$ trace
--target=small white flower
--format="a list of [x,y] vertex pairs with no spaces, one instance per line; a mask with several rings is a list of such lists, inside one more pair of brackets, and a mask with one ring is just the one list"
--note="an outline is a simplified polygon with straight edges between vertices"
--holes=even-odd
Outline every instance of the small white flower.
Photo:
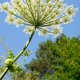
[[55,20],[57,16],[54,12],[51,16],[52,19]]
[[55,5],[51,2],[49,2],[48,5],[49,8],[51,8]]
[[53,35],[56,37],[62,34],[63,33],[62,30],[63,28],[58,25],[59,26],[55,26],[53,30]]
[[60,19],[56,19],[53,21],[53,25],[57,25],[61,24],[60,21]]
[[35,27],[33,26],[26,26],[23,32],[28,33],[26,34],[30,34],[34,31]]
[[72,6],[74,5],[70,5],[69,7],[68,5],[65,11],[66,15],[74,16],[76,13],[77,9]]
[[61,18],[61,20],[63,24],[67,24],[72,22],[72,18],[69,16],[65,16]]
[[57,5],[58,10],[59,9],[63,8],[64,5],[63,2],[57,2],[56,7]]
[[15,23],[17,27],[23,25],[24,24],[24,20],[19,18],[15,20]]
[[39,30],[39,36],[48,36],[48,31],[47,33],[48,29],[49,28],[44,27],[43,28]]
[[40,6],[42,11],[44,11],[46,7],[46,4],[43,2],[41,2],[41,6]]
[[57,15],[55,16],[59,16],[62,12],[62,9],[58,9],[54,10],[54,13]]
[[14,23],[15,19],[15,16],[13,15],[8,15],[6,18],[5,22],[6,22],[10,24]]
[[8,11],[9,9],[9,3],[7,2],[3,3],[1,6],[1,10],[4,11]]

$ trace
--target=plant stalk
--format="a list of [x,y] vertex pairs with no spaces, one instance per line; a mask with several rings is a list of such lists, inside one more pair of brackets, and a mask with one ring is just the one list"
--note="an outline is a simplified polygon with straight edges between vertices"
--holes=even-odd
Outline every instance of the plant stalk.
[[[36,29],[31,33],[31,34],[28,40],[23,48],[19,53],[14,59],[12,64],[22,55],[30,43],[32,39]],[[7,73],[9,69],[10,68],[6,67],[2,74],[0,76],[0,80],[2,80],[6,73]]]

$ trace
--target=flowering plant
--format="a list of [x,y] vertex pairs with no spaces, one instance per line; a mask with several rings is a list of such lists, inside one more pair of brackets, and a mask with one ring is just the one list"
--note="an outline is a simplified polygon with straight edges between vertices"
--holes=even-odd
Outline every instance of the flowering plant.
[[62,32],[62,27],[59,27],[63,24],[66,24],[71,23],[72,19],[72,17],[76,14],[76,10],[77,10],[73,5],[67,6],[66,3],[65,5],[63,0],[62,0],[11,0],[11,2],[10,3],[6,2],[1,5],[1,10],[6,12],[7,14],[6,20],[5,21],[10,24],[14,24],[18,27],[23,25],[25,26],[24,31],[25,32],[29,34],[31,34],[34,29],[36,28],[36,31],[38,31],[40,35],[46,35],[50,34],[56,36],[60,35]]
[[[10,2],[6,2],[2,4],[1,5],[1,11],[3,11],[7,13],[7,17],[6,17],[5,21],[10,24],[14,24],[18,27],[20,26],[24,26],[24,30],[23,31],[31,35],[30,36],[30,37],[26,44],[22,50],[14,59],[10,65],[12,64],[21,56],[28,46],[33,36],[35,31],[39,32],[39,35],[52,35],[56,37],[60,35],[62,33],[62,29],[63,29],[61,26],[61,25],[70,23],[74,20],[72,19],[75,15],[77,10],[76,7],[75,9],[73,5],[67,6],[69,5],[64,4],[64,0],[11,0]],[[7,67],[1,76],[0,78],[1,80],[9,69],[8,67]]]

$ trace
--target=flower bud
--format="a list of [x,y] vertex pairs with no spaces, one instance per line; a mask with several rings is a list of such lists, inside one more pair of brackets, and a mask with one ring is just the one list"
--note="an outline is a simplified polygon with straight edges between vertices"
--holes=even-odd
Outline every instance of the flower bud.
[[6,59],[5,64],[7,67],[11,66],[13,62],[13,60],[11,59]]

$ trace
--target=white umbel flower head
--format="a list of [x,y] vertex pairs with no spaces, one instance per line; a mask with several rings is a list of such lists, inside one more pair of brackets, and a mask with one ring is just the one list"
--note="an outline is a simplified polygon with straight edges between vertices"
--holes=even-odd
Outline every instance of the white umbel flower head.
[[63,16],[61,19],[63,24],[68,24],[72,22],[73,21],[71,17],[69,16]]
[[10,6],[9,7],[9,3],[7,2],[3,3],[1,6],[1,10],[4,11],[8,11]]
[[73,16],[75,15],[77,10],[79,9],[73,7],[75,6],[71,5],[69,5],[71,6],[67,6],[65,10],[66,15]]
[[13,15],[8,15],[5,20],[5,22],[6,22],[10,24],[14,23],[15,19],[15,16]]
[[54,36],[56,37],[63,33],[63,31],[62,33],[63,28],[59,26],[55,26],[57,27],[54,27],[53,32]]
[[[64,0],[10,0],[12,1],[1,4],[1,9],[4,11],[6,11],[8,18],[7,16],[7,20],[6,21],[11,24],[14,24],[18,26],[24,25],[25,26],[24,31],[25,32],[29,34],[31,34],[33,30],[35,30],[39,32],[39,35],[49,35],[49,33],[52,34],[57,35],[61,34],[62,30],[62,28],[59,25],[71,23],[73,17],[76,13],[77,9],[76,11],[76,7],[75,9],[74,6],[70,5],[71,6],[65,5]],[[54,31],[53,28],[52,26],[58,26],[60,27],[58,27],[55,28],[55,27],[54,28]],[[9,15],[10,15],[12,16],[9,17]]]

